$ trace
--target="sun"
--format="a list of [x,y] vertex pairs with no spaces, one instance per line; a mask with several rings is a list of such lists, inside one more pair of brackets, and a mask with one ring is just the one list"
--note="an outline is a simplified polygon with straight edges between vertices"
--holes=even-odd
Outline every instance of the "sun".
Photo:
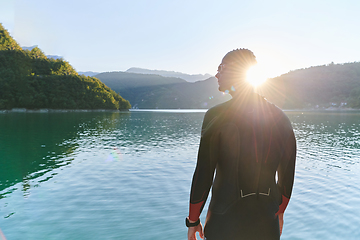
[[259,64],[257,64],[253,66],[247,71],[247,81],[251,83],[254,87],[260,86],[263,83],[269,78],[266,69]]
[[262,57],[262,58],[259,57],[258,59],[257,57],[258,63],[250,68],[247,73],[247,79],[254,88],[258,87],[266,81],[271,78],[273,78],[281,75],[287,72],[288,72],[287,65],[286,61],[280,58],[275,58],[271,57],[266,58]]

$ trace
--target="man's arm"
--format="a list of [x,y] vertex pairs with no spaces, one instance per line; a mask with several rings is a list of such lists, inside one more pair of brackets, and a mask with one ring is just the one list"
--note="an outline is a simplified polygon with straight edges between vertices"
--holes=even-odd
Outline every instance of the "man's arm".
[[292,129],[286,141],[284,152],[283,156],[280,162],[278,169],[278,184],[281,195],[281,203],[279,207],[277,214],[283,214],[287,206],[291,196],[293,186],[295,170],[296,150],[296,140]]
[[207,135],[202,137],[200,143],[196,168],[194,172],[190,196],[189,220],[193,221],[197,221],[204,206],[208,196],[213,180],[214,173],[216,164],[214,160],[215,156],[211,156],[211,151],[214,147],[212,146],[214,141],[211,135]]
[[[216,164],[214,153],[213,151],[215,142],[212,132],[213,131],[211,125],[216,121],[216,117],[215,119],[209,116],[209,111],[205,116],[202,129],[202,137],[201,137],[197,161],[196,167],[193,176],[190,196],[189,217],[188,216],[189,222],[196,222],[199,218],[204,206],[208,196],[213,180],[214,173]],[[201,223],[195,227],[190,227],[188,230],[188,239],[196,239],[196,232],[198,231],[201,237],[203,237],[203,229]]]
[[284,219],[283,221],[284,212],[289,202],[291,195],[293,186],[295,170],[296,150],[296,141],[292,127],[288,138],[285,143],[285,151],[279,165],[278,170],[278,184],[281,195],[281,203],[278,211],[275,216],[278,216],[279,221],[280,235],[282,234]]

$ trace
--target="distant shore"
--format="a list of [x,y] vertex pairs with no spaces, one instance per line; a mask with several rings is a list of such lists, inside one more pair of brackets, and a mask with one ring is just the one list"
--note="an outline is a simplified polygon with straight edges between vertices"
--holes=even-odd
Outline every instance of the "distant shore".
[[313,108],[295,109],[281,109],[284,111],[296,111],[313,112],[332,112],[330,111],[337,112],[341,112],[356,111],[360,111],[360,109],[350,108],[338,108],[331,107],[327,108]]
[[[10,110],[0,110],[0,114],[3,113],[56,113],[79,112],[128,112],[155,111],[159,112],[166,111],[186,111],[184,112],[191,111],[206,111],[209,109],[124,109],[120,110],[102,109],[44,109],[34,109],[18,108],[14,108]],[[360,111],[360,109],[348,108],[335,108],[329,107],[331,108],[318,108],[296,109],[283,109],[283,111],[291,111],[295,112],[299,111],[310,112],[349,112]]]
[[76,112],[129,112],[129,110],[127,109],[118,110],[106,109],[44,109],[34,109],[18,108],[14,108],[10,110],[0,110],[0,113],[57,113]]

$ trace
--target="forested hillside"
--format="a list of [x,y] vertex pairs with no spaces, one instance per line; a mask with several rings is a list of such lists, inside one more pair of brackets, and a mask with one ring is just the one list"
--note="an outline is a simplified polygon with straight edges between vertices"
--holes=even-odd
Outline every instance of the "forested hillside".
[[341,107],[360,108],[360,62],[353,62],[355,63],[334,64],[312,67],[305,69],[299,69],[269,80],[257,90],[268,99],[284,109],[305,108],[321,109],[331,107],[336,108]]
[[36,47],[31,50],[23,50],[4,28],[0,23],[0,109],[22,108],[37,109],[41,108],[64,109],[130,109],[130,103],[97,79],[91,77],[79,76],[69,63],[61,59],[57,59],[47,58],[41,50]]
[[213,77],[203,81],[198,81],[194,83],[189,83],[182,79],[178,78],[163,77],[158,75],[146,74],[140,74],[124,72],[110,72],[108,73],[102,73],[95,76],[108,86],[125,98],[129,100],[132,106],[136,108],[149,108],[172,109],[182,108],[183,109],[189,109],[208,108],[216,105],[230,99],[229,94],[224,94],[218,91],[218,86],[216,78]]

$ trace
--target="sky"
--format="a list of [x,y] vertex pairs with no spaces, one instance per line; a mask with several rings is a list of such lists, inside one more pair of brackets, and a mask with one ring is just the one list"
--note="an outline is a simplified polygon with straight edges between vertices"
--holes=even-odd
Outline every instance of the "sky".
[[204,0],[85,0],[64,0],[60,1],[42,0],[0,0],[0,21],[14,39],[23,47],[37,45],[47,55],[60,55],[78,71],[93,71],[97,72],[124,71],[132,67],[181,72],[191,74],[216,74],[217,67],[226,53],[236,48],[246,48],[252,50],[257,58],[259,71],[268,77],[275,77],[293,70],[327,64],[360,61],[360,13],[360,0],[271,0],[224,0],[220,1]]

